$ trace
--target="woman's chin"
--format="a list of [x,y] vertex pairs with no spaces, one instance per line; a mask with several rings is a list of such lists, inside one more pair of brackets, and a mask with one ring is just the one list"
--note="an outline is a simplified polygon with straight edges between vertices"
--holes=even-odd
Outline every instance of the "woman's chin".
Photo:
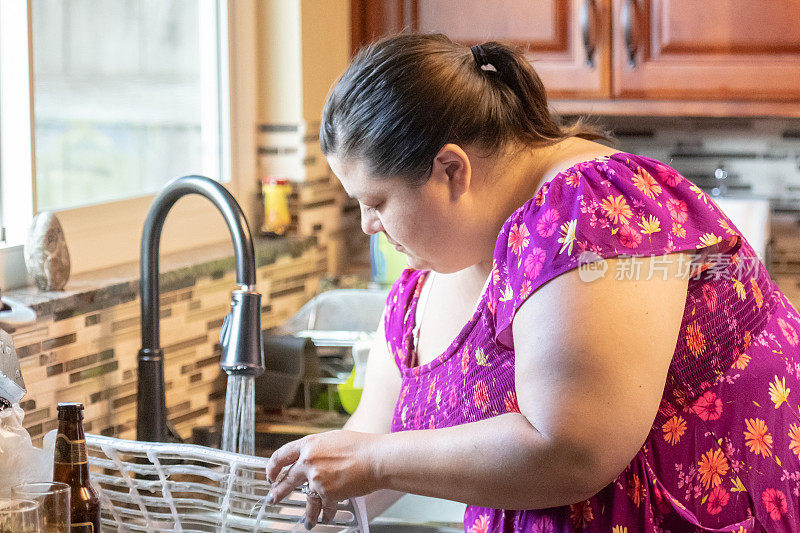
[[406,255],[407,267],[416,270],[427,270],[431,269],[431,265],[427,262],[406,252],[405,255]]
[[454,273],[471,265],[448,265],[441,263],[435,263],[404,252],[406,256],[407,264],[407,268],[418,270],[427,270],[436,272],[442,274]]

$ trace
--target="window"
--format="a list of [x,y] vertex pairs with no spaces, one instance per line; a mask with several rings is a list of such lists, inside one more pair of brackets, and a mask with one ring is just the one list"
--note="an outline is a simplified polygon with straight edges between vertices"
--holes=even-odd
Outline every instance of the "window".
[[[229,85],[238,85],[247,94],[254,94],[252,76],[233,73],[228,54],[237,36],[253,43],[251,3],[234,10],[235,2],[220,0],[17,0],[0,3],[0,219],[5,231],[5,243],[0,242],[0,288],[20,285],[17,259],[33,214],[47,210],[57,211],[66,234],[75,273],[138,259],[141,226],[154,194],[170,179],[187,174],[201,174],[223,181],[238,198],[245,183],[231,172],[231,151],[251,153],[254,173],[253,121],[239,119],[240,129],[232,130],[230,118],[253,110],[229,101]],[[166,223],[161,251],[173,250],[226,239],[227,232],[222,221],[205,199],[181,199]],[[253,68],[246,63],[256,46],[238,50],[238,68]],[[241,157],[234,171],[251,161]]]
[[[8,243],[19,244],[24,240],[27,227],[33,215],[32,152],[29,57],[28,50],[29,37],[28,28],[28,12],[26,2],[0,2],[0,221],[2,225],[2,246]],[[25,283],[25,273],[20,246],[13,254],[0,253],[0,287],[7,288]]]
[[37,210],[61,209],[154,193],[174,176],[199,173],[216,178],[228,176],[221,168],[220,87],[216,2],[191,0],[71,0],[32,0],[36,193]]

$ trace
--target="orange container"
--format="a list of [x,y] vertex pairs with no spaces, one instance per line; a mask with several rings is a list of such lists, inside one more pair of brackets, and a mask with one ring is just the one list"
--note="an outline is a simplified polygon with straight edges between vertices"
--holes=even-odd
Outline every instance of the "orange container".
[[288,198],[291,191],[291,186],[288,179],[284,178],[269,177],[262,179],[262,192],[264,204],[264,222],[261,229],[261,233],[265,235],[276,236],[281,236],[285,234],[291,222],[291,219],[288,202]]

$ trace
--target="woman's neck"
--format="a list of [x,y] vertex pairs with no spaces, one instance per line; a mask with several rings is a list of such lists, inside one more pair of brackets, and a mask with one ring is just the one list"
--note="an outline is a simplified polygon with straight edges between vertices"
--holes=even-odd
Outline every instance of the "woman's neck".
[[487,200],[485,204],[486,223],[490,225],[487,232],[496,236],[505,220],[526,201],[534,196],[544,182],[549,178],[550,170],[558,160],[560,154],[564,153],[569,140],[565,140],[554,145],[543,147],[513,147],[496,156],[487,158],[479,158],[472,163],[473,173],[480,176],[479,189],[474,191],[476,196]]
[[573,137],[552,145],[543,147],[511,147],[498,156],[485,158],[472,156],[471,161],[474,176],[479,178],[478,189],[474,191],[475,196],[480,199],[482,241],[486,241],[484,259],[471,267],[479,277],[487,274],[491,270],[495,239],[507,218],[523,204],[535,195],[544,183],[577,162],[590,158],[604,151],[614,151],[598,143]]

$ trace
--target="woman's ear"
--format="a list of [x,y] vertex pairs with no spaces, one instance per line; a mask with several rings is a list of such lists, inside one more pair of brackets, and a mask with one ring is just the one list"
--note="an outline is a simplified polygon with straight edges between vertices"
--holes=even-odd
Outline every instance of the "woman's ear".
[[432,166],[431,179],[435,179],[447,185],[450,191],[450,199],[455,200],[468,191],[471,182],[472,172],[470,161],[468,156],[464,150],[456,144],[448,143],[443,146],[434,158]]

